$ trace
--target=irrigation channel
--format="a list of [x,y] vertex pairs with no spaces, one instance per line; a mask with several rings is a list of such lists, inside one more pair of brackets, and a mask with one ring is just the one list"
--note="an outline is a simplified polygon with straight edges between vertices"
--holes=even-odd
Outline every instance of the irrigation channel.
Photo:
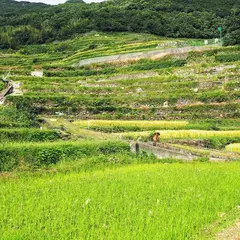
[[[137,142],[131,141],[130,144],[131,151],[136,154],[144,153],[151,154],[155,155],[158,159],[165,159],[169,158],[173,159],[189,161],[195,160],[203,157],[203,155],[197,152],[185,149],[178,147],[172,146],[168,144],[163,143],[159,143],[155,146],[153,146],[152,142]],[[208,157],[210,161],[221,161],[238,160],[240,159],[240,155],[238,154],[225,155],[220,151],[210,151]]]
[[188,161],[192,161],[196,159],[205,158],[211,161],[223,161],[240,160],[240,154],[226,151],[207,148],[198,143],[196,145],[190,146],[187,143],[183,145],[177,145],[173,143],[157,143],[157,146],[153,146],[153,142],[145,142],[138,140],[137,141],[124,139],[121,134],[119,135],[94,131],[87,128],[79,128],[75,126],[70,120],[60,118],[56,119],[42,118],[49,128],[61,130],[64,133],[68,134],[68,137],[81,138],[86,138],[86,135],[89,139],[114,140],[120,140],[124,141],[130,145],[130,150],[135,154],[143,154],[141,153],[151,154],[155,155],[158,159],[164,159],[169,158]]

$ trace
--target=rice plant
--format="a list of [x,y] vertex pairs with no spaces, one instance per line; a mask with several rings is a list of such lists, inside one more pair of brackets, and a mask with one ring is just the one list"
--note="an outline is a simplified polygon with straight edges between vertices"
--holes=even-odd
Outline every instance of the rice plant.
[[240,153],[240,143],[233,143],[235,144],[231,144],[227,146],[226,145],[226,149],[227,151],[236,152]]
[[191,239],[201,239],[209,225],[220,220],[230,211],[239,206],[240,190],[240,177],[239,173],[240,167],[239,163],[221,163],[217,164],[201,163],[193,164],[162,164],[136,165],[114,169],[81,173],[72,171],[65,173],[60,172],[27,174],[22,175],[8,174],[0,176],[0,212],[1,218],[0,223],[1,239],[98,239]]

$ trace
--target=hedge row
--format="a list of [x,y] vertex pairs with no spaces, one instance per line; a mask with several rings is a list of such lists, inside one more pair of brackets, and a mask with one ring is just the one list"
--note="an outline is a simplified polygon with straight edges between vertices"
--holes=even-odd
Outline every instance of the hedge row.
[[86,142],[56,142],[34,143],[25,143],[21,144],[19,143],[7,144],[0,147],[0,171],[10,171],[19,167],[24,166],[31,168],[38,168],[42,166],[47,166],[51,164],[55,164],[62,160],[74,160],[78,159],[82,157],[91,156],[96,156],[100,154],[114,154],[118,152],[129,151],[129,145],[126,143],[118,141],[111,141],[113,142],[105,141],[91,141]]
[[240,141],[240,136],[238,137],[213,137],[207,140],[207,144],[209,148],[223,149],[224,148],[228,145],[234,143],[239,143]]
[[18,128],[16,129],[0,129],[0,142],[17,141],[28,141],[32,142],[47,141],[52,141],[56,140],[60,138],[60,136],[56,131],[50,130],[43,130],[31,128],[30,129],[26,128]]
[[223,55],[219,55],[215,57],[215,60],[219,62],[229,62],[240,61],[240,55],[239,53],[237,54],[233,54]]
[[2,121],[0,119],[0,128],[17,128],[15,127],[20,128],[28,127],[29,125],[28,123],[22,122],[22,123],[10,121],[4,121],[6,120]]

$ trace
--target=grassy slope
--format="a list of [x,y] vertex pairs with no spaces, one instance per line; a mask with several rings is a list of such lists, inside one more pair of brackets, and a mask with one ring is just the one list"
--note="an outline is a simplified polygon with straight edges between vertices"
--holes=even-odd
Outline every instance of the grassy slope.
[[87,173],[49,174],[36,176],[22,175],[18,177],[3,175],[0,180],[1,194],[0,203],[2,207],[0,211],[2,217],[1,231],[2,239],[22,238],[27,239],[31,238],[40,239],[47,238],[70,239],[94,239],[95,237],[113,239],[164,239],[179,239],[200,238],[199,234],[207,225],[220,218],[222,214],[232,210],[239,202],[240,192],[236,189],[240,189],[239,163],[230,163],[228,164],[200,164],[144,165]]
[[[23,83],[24,97],[9,97],[9,101],[23,101],[33,103],[38,111],[43,114],[53,114],[60,112],[82,118],[87,118],[91,117],[107,119],[112,118],[117,119],[121,118],[130,119],[164,119],[235,118],[239,117],[239,88],[239,64],[238,57],[239,47],[221,49],[199,53],[191,53],[174,57],[170,57],[160,60],[142,60],[135,62],[112,64],[99,64],[76,68],[72,67],[72,63],[76,63],[81,59],[111,54],[142,51],[153,49],[159,44],[164,48],[177,47],[180,41],[190,45],[199,44],[203,41],[182,39],[178,40],[161,38],[145,34],[115,34],[91,33],[72,40],[43,45],[28,46],[14,54],[2,53],[0,57],[1,61],[0,72],[4,73],[11,68],[12,79]],[[30,76],[31,69],[43,68],[45,78],[35,78]],[[168,106],[162,106],[168,100]]]
[[[50,171],[56,172],[52,174],[41,171],[37,173],[4,173],[0,175],[0,216],[0,231],[3,239],[47,239],[97,239],[95,237],[113,239],[147,239],[177,239],[198,238],[203,229],[216,220],[220,220],[223,212],[228,212],[239,204],[239,163],[215,164],[199,164],[143,165],[97,171],[92,169],[135,163],[150,163],[158,161],[151,157],[135,157],[127,152],[103,155],[102,141],[96,146],[91,142],[88,149],[83,145],[84,152],[89,149],[89,156],[76,148],[74,153],[73,146],[82,144],[68,141],[64,143],[13,143],[4,146],[7,156],[16,162],[16,153],[9,154],[9,146],[13,147],[19,155],[15,166],[18,170],[29,170],[22,160],[27,157],[30,162],[38,161]],[[87,118],[91,117],[107,119],[113,118],[140,119],[149,118],[164,119],[188,119],[189,124],[181,128],[210,129],[214,127],[224,130],[239,130],[239,104],[237,100],[239,96],[239,63],[237,59],[239,47],[229,48],[166,59],[162,62],[142,60],[136,63],[94,65],[81,68],[72,68],[70,64],[81,59],[95,56],[154,49],[158,43],[164,43],[174,41],[141,34],[106,34],[91,34],[72,40],[45,45],[28,46],[16,53],[1,52],[0,73],[11,70],[13,80],[23,82],[24,98],[9,97],[9,101],[17,102],[20,107],[22,103],[33,104],[35,111],[41,110],[45,114],[55,114],[60,111],[71,117]],[[86,130],[87,122],[74,124],[62,119],[51,119],[47,122],[52,127],[67,131],[75,138],[107,140],[112,142],[107,148],[110,152],[116,147],[113,141],[118,135],[112,135]],[[0,110],[0,126],[13,130],[1,130],[1,134],[12,137],[16,127],[28,127],[39,126],[26,113],[6,107]],[[174,131],[176,137],[192,139],[200,136],[200,131]],[[31,69],[44,68],[45,78],[35,78],[29,76]],[[186,60],[185,67],[169,67],[169,61]],[[128,122],[121,122],[121,126],[124,130],[139,125],[133,122],[131,127]],[[238,136],[238,131],[229,132],[217,132],[220,138],[227,134]],[[178,99],[188,100],[186,106],[178,106]],[[152,122],[148,123],[141,130],[152,130]],[[205,131],[201,137],[206,138],[215,133]],[[19,129],[21,137],[26,138],[26,129]],[[200,41],[180,40],[192,44],[200,44]],[[215,120],[198,122],[200,117]],[[162,108],[165,100],[169,100],[169,106]],[[165,131],[166,136],[171,138],[172,132]],[[105,122],[101,122],[101,128],[107,127]],[[102,150],[95,153],[93,147]],[[67,161],[75,159],[80,157],[79,161]],[[70,153],[66,152],[68,143]],[[86,173],[77,173],[85,169]],[[202,101],[199,106],[195,101]],[[140,133],[129,133],[134,136]],[[35,129],[27,131],[39,132]],[[199,91],[194,93],[196,87]]]

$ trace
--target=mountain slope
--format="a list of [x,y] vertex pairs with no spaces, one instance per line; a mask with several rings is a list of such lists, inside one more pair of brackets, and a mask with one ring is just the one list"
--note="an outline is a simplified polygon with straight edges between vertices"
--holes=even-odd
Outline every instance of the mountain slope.
[[204,11],[213,12],[217,15],[221,16],[225,16],[231,12],[231,9],[235,9],[233,8],[239,9],[240,5],[240,1],[238,0],[213,0],[209,1],[205,0],[154,0],[113,0],[112,2],[117,5],[122,6],[127,6],[131,8],[136,7],[140,9],[143,8],[147,8],[151,7],[152,10],[159,11],[177,11],[181,10],[190,12],[195,11]]
[[238,44],[240,41],[239,25],[240,27],[240,0],[235,1],[231,0],[224,1],[220,0],[214,0],[210,2],[206,0],[160,0],[111,0],[100,3],[85,4],[83,1],[72,0],[56,6],[52,6],[41,4],[21,3],[10,0],[4,0],[1,2],[0,23],[0,48],[18,48],[22,45],[37,43],[42,43],[73,38],[75,35],[92,31],[117,32],[142,32],[149,33],[161,36],[179,38],[215,38],[219,36],[218,27],[222,26],[223,34],[227,36],[226,44]]
[[6,14],[12,14],[21,13],[19,12],[25,13],[27,12],[36,10],[45,8],[51,6],[46,4],[40,3],[32,3],[25,1],[19,2],[12,0],[1,0],[0,3],[0,13],[1,15]]

